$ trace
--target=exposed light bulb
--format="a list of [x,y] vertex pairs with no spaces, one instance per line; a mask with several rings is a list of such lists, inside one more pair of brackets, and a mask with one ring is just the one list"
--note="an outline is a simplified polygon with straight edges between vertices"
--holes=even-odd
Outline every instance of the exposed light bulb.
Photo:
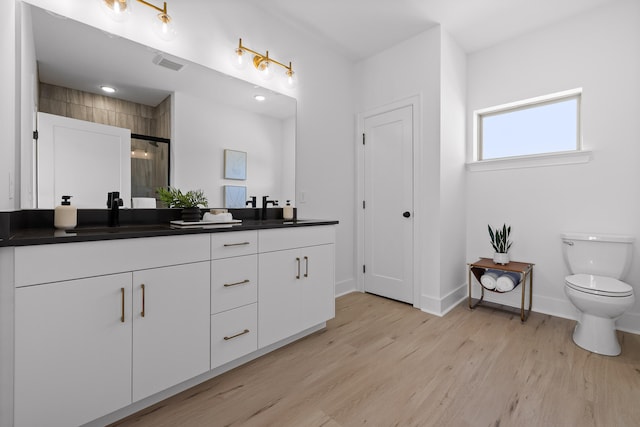
[[175,26],[172,19],[169,15],[163,12],[154,17],[152,23],[154,31],[162,40],[169,41],[173,40],[176,37],[177,33]]
[[103,9],[112,20],[119,22],[124,22],[130,18],[133,0],[98,0],[101,4]]
[[264,59],[266,60],[261,61],[258,67],[258,70],[260,74],[260,77],[265,81],[271,80],[273,77],[273,68],[272,63],[268,60]]
[[292,69],[288,69],[285,71],[285,75],[283,81],[283,85],[288,89],[293,89],[298,86],[297,85],[298,82],[297,75]]
[[232,64],[235,68],[240,70],[246,68],[247,65],[249,60],[248,56],[250,56],[240,48],[236,48],[233,53],[231,58]]

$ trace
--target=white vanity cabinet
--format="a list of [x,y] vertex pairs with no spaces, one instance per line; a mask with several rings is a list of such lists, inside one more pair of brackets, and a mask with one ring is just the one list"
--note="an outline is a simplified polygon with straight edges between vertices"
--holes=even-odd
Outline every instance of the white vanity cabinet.
[[[209,291],[209,235],[198,235],[26,247],[17,248],[15,256],[16,295],[15,318],[15,426],[71,426],[85,423],[209,370]],[[94,276],[46,283],[32,283],[41,276],[68,279],[75,275]],[[161,267],[156,266],[171,264],[172,259],[199,261],[204,257],[204,261]],[[26,270],[28,264],[41,266],[35,272]],[[103,274],[104,264],[111,270],[121,274]]]
[[133,272],[133,361],[132,400],[136,401],[156,393],[209,370],[209,262],[194,263]]
[[18,288],[15,294],[15,396],[14,423],[15,427],[32,426],[68,427],[82,424],[131,403],[131,356],[132,352],[131,291],[131,273],[89,278]]
[[212,235],[212,256],[211,271],[211,369],[215,368],[257,350],[258,333],[257,322],[258,272],[258,258],[257,231],[240,232]]
[[263,230],[259,231],[259,314],[258,318],[259,330],[259,349],[296,334],[304,330],[327,321],[335,316],[334,262],[335,232],[333,226]]
[[144,404],[151,404],[279,347],[318,328],[335,315],[334,300],[335,228],[331,225],[250,230],[24,246],[13,247],[11,282],[15,289],[14,427],[47,427],[107,424],[130,414]]

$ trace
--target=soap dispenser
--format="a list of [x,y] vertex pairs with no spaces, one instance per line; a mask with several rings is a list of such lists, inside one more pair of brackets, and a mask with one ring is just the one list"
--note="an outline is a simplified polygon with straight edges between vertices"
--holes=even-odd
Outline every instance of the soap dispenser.
[[62,200],[61,205],[56,207],[54,213],[54,225],[56,229],[66,230],[75,228],[77,224],[77,209],[75,206],[71,206],[70,200],[71,196],[65,196],[62,196]]
[[294,207],[290,205],[290,200],[286,200],[286,204],[283,208],[283,219],[286,220],[293,220],[294,218]]

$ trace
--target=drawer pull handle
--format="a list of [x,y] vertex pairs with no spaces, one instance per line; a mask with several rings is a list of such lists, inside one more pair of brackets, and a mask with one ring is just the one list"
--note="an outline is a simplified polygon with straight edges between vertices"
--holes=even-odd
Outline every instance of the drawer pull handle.
[[296,257],[297,267],[297,272],[296,279],[300,279],[300,258],[298,257]]
[[245,330],[237,334],[230,336],[225,336],[224,339],[225,341],[230,340],[237,337],[241,336],[250,332],[248,329],[243,329]]
[[249,242],[242,242],[240,243],[227,243],[222,246],[226,247],[241,246],[245,245],[249,245],[251,243]]
[[305,264],[305,268],[306,268],[305,272],[304,277],[308,277],[309,275],[309,258],[306,256],[304,256]]
[[123,286],[121,289],[121,317],[120,319],[123,324],[125,321],[125,289]]
[[143,284],[141,284],[142,296],[142,306],[141,317],[145,317],[145,285]]
[[233,286],[245,284],[250,282],[249,278],[239,282],[231,283],[226,283],[222,286],[227,287],[231,287]]

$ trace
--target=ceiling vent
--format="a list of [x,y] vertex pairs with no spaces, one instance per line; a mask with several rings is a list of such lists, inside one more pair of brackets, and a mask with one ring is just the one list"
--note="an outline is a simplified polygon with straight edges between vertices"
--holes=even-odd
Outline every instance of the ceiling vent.
[[153,58],[153,63],[160,66],[170,69],[174,71],[180,71],[184,66],[185,65],[168,59],[163,56],[163,55],[160,54]]

